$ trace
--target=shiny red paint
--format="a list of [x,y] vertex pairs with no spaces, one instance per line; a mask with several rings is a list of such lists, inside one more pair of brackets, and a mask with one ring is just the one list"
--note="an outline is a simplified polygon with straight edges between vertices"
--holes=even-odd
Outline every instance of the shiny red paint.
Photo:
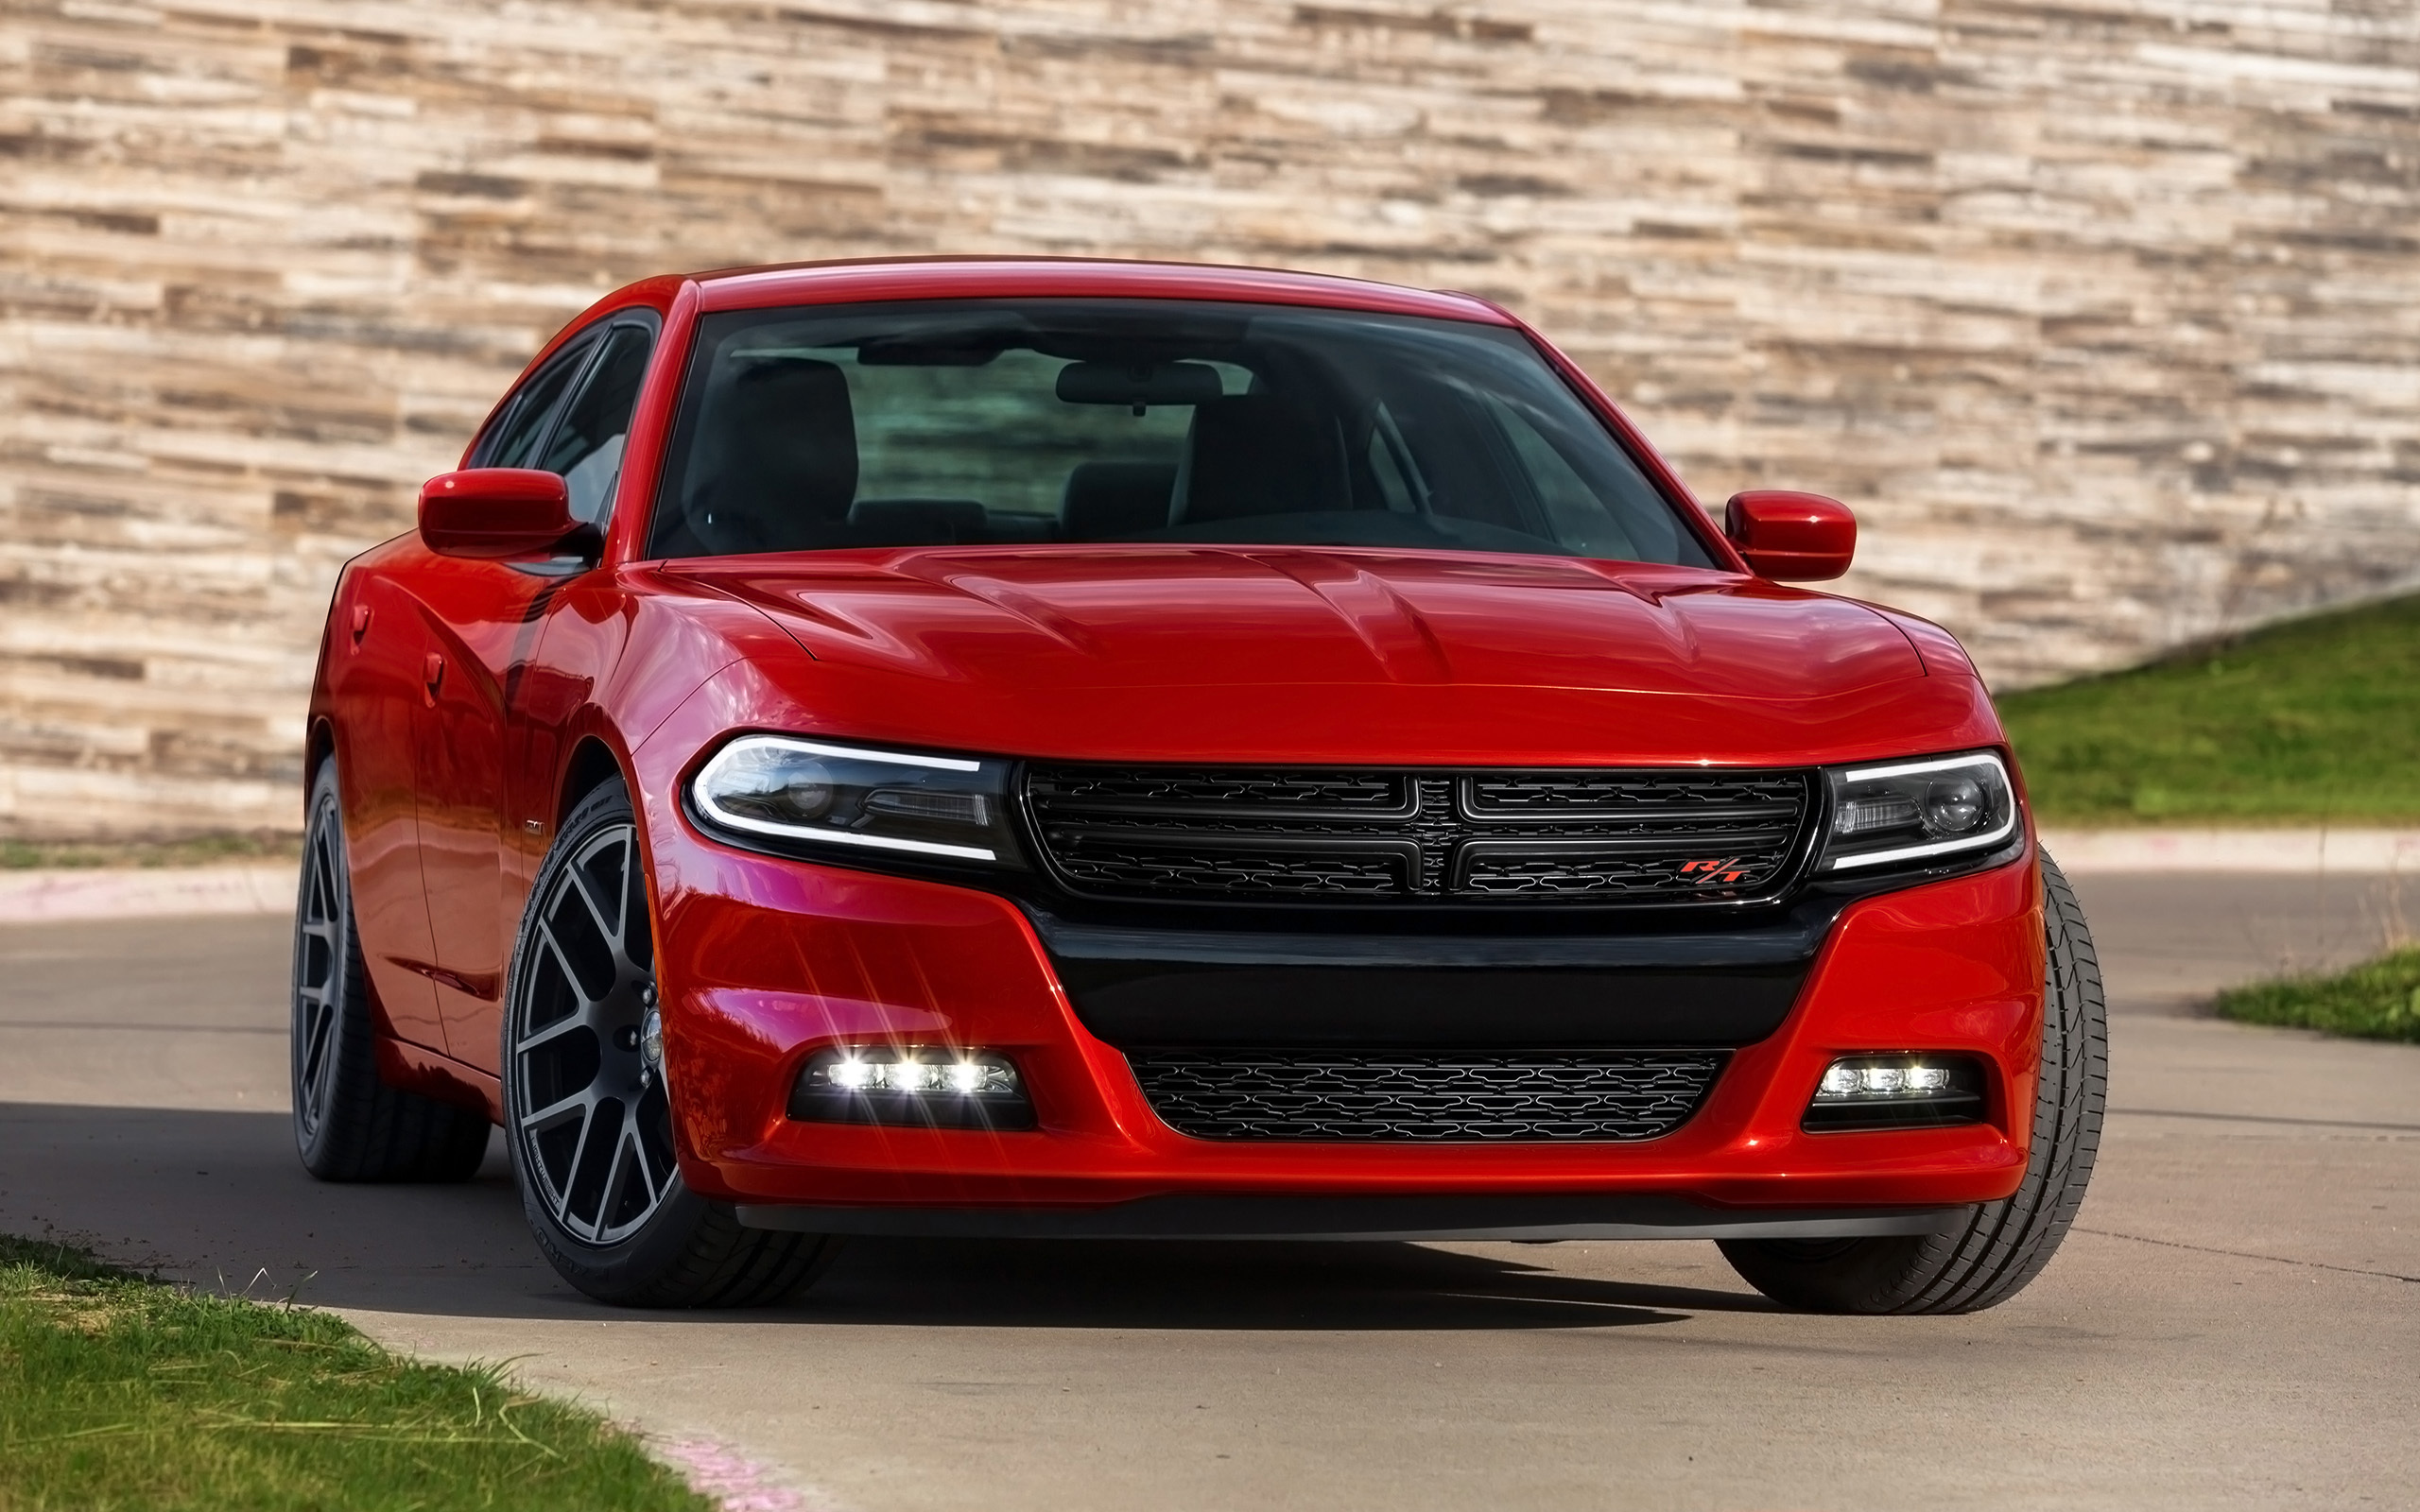
[[[1070,1010],[1024,917],[1009,902],[966,889],[746,856],[702,839],[671,816],[650,814],[665,957],[684,963],[680,1013],[667,1019],[667,1048],[693,1184],[730,1200],[931,1206],[1102,1203],[1175,1193],[1621,1190],[1682,1194],[1728,1205],[1783,1207],[1954,1204],[2005,1197],[2022,1177],[2031,1101],[2040,1032],[2042,941],[2038,876],[2030,861],[1856,904],[1837,928],[1797,1008],[1780,1034],[1738,1053],[1707,1106],[1676,1133],[1636,1145],[1433,1147],[1221,1144],[1178,1136],[1151,1114],[1121,1056],[1088,1034]],[[1011,1054],[1032,1087],[1042,1129],[1021,1134],[798,1125],[782,1114],[801,1062],[833,1042],[973,1044]],[[1989,1069],[1991,1121],[1964,1127],[1888,1133],[1806,1134],[1797,1125],[1824,1067],[1840,1054],[1913,1050],[1973,1052]]]
[[418,501],[418,532],[424,543],[441,556],[503,560],[546,557],[579,535],[583,527],[571,512],[565,479],[552,472],[524,468],[479,468],[441,474],[423,485]]
[[[1864,901],[1842,916],[1785,1028],[1737,1055],[1708,1107],[1677,1133],[1638,1146],[1429,1148],[1217,1145],[1177,1136],[1150,1113],[1119,1055],[1083,1031],[1022,913],[988,892],[737,851],[697,832],[675,797],[714,743],[736,729],[786,730],[1013,757],[1429,765],[1817,765],[2005,745],[1984,688],[1949,635],[1913,617],[1761,579],[1692,507],[1717,570],[1442,552],[1147,545],[885,549],[658,562],[637,559],[692,332],[700,311],[859,300],[1069,294],[1285,301],[1519,325],[1485,301],[1266,270],[1023,259],[823,265],[649,280],[606,298],[546,346],[530,369],[602,317],[642,306],[663,318],[597,561],[561,568],[440,555],[410,534],[355,558],[337,584],[312,702],[311,756],[337,756],[357,912],[391,1078],[499,1109],[495,1083],[505,971],[531,876],[587,775],[621,773],[636,799],[658,916],[657,955],[683,1175],[717,1197],[879,1202],[1095,1202],[1172,1191],[1641,1190],[1731,1203],[1843,1206],[1977,1201],[2007,1194],[2022,1173],[2043,984],[2038,876],[2033,861]],[[782,1116],[789,1075],[820,1045],[899,1037],[1005,1048],[1027,1072],[1042,1127],[1017,1134],[797,1125]],[[1824,1062],[1840,1052],[1970,1050],[1991,1069],[1993,1121],[1962,1129],[1807,1136],[1796,1125]],[[1679,500],[1688,494],[1597,387],[1543,343],[1547,356]]]
[[1820,495],[1790,490],[1760,490],[1738,492],[1727,502],[1725,530],[1753,572],[1778,581],[1817,581],[1841,576],[1850,567],[1858,531],[1852,511],[1839,502]]

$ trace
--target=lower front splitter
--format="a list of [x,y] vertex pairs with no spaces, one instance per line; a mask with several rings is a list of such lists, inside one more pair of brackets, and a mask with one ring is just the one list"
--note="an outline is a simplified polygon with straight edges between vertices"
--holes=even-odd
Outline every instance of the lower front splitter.
[[737,1219],[750,1228],[836,1234],[937,1237],[1275,1241],[1443,1241],[1827,1239],[1935,1233],[1966,1210],[1956,1208],[1761,1211],[1714,1208],[1669,1196],[1606,1194],[1446,1194],[1353,1196],[1162,1196],[1091,1208],[932,1208],[741,1204]]

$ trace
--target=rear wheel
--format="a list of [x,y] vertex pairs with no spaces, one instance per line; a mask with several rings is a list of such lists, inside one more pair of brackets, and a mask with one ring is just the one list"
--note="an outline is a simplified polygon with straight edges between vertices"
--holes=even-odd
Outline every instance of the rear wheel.
[[828,1237],[745,1228],[728,1205],[709,1201],[685,1186],[677,1167],[657,1017],[651,922],[631,804],[616,781],[588,795],[566,820],[538,874],[513,957],[502,1046],[508,1140],[527,1217],[543,1251],[563,1279],[593,1298],[622,1305],[658,1307],[749,1306],[775,1303],[813,1279],[837,1246]]
[[305,1167],[320,1179],[346,1181],[459,1181],[475,1174],[487,1147],[490,1125],[482,1113],[382,1084],[376,1069],[373,1019],[352,903],[334,757],[322,761],[313,782],[297,907],[291,973],[290,1066],[292,1120],[299,1153]]
[[2012,1297],[2040,1273],[2058,1248],[2081,1206],[2095,1160],[2102,1123],[2106,1072],[2106,1009],[2100,973],[2083,911],[2064,875],[2047,854],[2042,857],[2048,959],[2042,1059],[2028,1166],[2019,1190],[2008,1199],[1979,1205],[1945,1231],[1931,1235],[1816,1241],[1729,1241],[1720,1246],[1735,1269],[1760,1292],[1788,1305],[1810,1311],[1858,1314],[1949,1314],[1979,1311]]

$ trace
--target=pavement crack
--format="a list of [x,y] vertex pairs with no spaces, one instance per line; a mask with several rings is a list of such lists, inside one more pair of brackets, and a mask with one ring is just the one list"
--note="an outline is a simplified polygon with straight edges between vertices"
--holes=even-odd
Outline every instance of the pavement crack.
[[2087,1234],[2221,1256],[2305,1267],[2420,1284],[2420,1276],[2247,1252],[2078,1226],[2074,1231]]

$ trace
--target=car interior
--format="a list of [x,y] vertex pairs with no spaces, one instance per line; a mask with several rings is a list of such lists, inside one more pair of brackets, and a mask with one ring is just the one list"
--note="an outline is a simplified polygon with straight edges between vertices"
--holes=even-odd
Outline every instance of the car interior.
[[890,546],[1201,542],[1391,546],[1577,555],[1705,565],[1708,559],[1638,466],[1516,332],[1459,322],[1317,311],[1201,314],[1170,301],[1082,301],[1071,311],[1040,301],[938,317],[929,306],[898,316],[740,311],[701,335],[666,472],[650,556],[683,557]]

